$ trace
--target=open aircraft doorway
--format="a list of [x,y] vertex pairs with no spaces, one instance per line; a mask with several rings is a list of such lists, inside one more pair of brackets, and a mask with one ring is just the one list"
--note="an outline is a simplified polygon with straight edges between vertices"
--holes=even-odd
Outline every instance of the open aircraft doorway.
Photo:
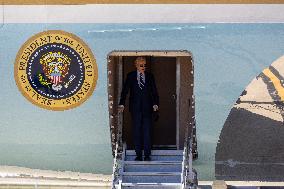
[[116,142],[118,138],[117,132],[121,134],[123,143],[126,143],[128,149],[132,149],[134,148],[132,136],[132,132],[130,112],[128,110],[128,97],[127,99],[125,109],[122,115],[118,113],[118,106],[122,87],[128,72],[136,70],[134,63],[135,59],[139,56],[142,56],[146,58],[146,70],[154,75],[159,96],[160,101],[159,110],[159,121],[153,122],[152,143],[153,149],[166,149],[181,150],[184,146],[185,136],[187,136],[191,130],[194,138],[193,149],[193,153],[197,158],[197,148],[195,122],[195,113],[193,89],[194,88],[193,75],[193,62],[191,53],[187,51],[114,51],[108,54],[108,87],[109,109],[109,119],[113,152],[114,152]]

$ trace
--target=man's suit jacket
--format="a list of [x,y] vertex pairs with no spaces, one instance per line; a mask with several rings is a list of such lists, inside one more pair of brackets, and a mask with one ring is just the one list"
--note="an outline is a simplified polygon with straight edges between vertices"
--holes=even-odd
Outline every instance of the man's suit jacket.
[[128,74],[122,90],[119,105],[125,105],[125,102],[128,91],[130,90],[129,105],[129,111],[133,113],[134,112],[142,112],[145,114],[151,114],[153,110],[153,105],[159,105],[159,98],[153,74],[152,74],[148,72],[144,72],[145,74],[145,85],[142,91],[141,89],[140,89],[138,84],[137,77],[137,71],[135,71],[128,73]]

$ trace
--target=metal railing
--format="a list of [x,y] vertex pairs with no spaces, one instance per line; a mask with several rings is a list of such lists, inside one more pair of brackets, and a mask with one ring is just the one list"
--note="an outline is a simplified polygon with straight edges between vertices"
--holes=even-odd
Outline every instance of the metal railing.
[[[192,130],[189,133],[189,127],[186,128],[185,137],[184,148],[183,153],[182,170],[181,177],[182,189],[197,188],[198,183],[197,182],[197,177],[196,173],[193,169],[192,164],[193,156],[192,152],[193,134]],[[192,129],[193,127],[192,123],[190,123],[190,128]]]
[[118,124],[116,138],[116,143],[114,159],[113,165],[112,182],[112,189],[116,189],[116,185],[119,187],[117,188],[121,188],[123,167],[123,160],[125,156],[126,144],[123,144],[122,137],[122,117],[119,112],[118,117]]

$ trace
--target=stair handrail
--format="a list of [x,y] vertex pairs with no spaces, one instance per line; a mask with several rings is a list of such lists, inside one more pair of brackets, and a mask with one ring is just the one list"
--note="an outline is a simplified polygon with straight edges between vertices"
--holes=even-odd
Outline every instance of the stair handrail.
[[187,171],[188,167],[188,147],[189,149],[188,142],[188,126],[186,129],[185,135],[185,139],[183,153],[182,170],[181,180],[182,186],[183,189],[187,189],[187,179],[188,181],[187,177],[188,169]]
[[186,160],[187,162],[186,158],[187,150],[186,146],[184,146],[183,154],[182,169],[181,177],[182,189],[185,189],[186,187]]
[[[185,137],[183,155],[182,167],[181,180],[182,184],[182,188],[185,189],[191,188],[197,185],[197,181],[195,178],[196,176],[193,170],[192,163],[193,156],[192,152],[193,134],[193,123],[190,123],[188,127],[186,127]],[[189,133],[189,128],[191,128],[191,130]]]
[[116,143],[115,154],[113,162],[113,166],[112,177],[112,189],[115,189],[115,184],[117,183],[118,173],[119,169],[118,171],[118,143]]
[[122,177],[122,167],[123,169],[122,161],[125,154],[126,146],[126,144],[123,144],[122,137],[122,113],[119,112],[117,115],[118,124],[117,125],[116,141],[114,158],[113,163],[112,183],[112,189],[113,189],[117,188],[114,186],[117,184],[121,185]]

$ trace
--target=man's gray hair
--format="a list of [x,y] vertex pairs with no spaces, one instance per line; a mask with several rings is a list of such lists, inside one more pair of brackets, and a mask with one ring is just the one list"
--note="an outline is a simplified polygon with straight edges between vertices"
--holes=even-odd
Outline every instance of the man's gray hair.
[[139,61],[144,60],[146,63],[146,58],[141,56],[140,56],[136,58],[134,62],[137,63]]

